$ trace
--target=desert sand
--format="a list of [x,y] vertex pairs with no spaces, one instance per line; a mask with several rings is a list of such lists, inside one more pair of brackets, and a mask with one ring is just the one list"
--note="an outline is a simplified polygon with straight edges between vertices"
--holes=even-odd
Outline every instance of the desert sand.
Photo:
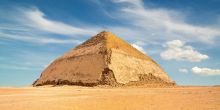
[[0,110],[220,110],[220,87],[180,87],[160,88],[122,87],[118,88],[104,87],[89,87],[71,86],[49,87],[33,87],[11,88],[0,88]]

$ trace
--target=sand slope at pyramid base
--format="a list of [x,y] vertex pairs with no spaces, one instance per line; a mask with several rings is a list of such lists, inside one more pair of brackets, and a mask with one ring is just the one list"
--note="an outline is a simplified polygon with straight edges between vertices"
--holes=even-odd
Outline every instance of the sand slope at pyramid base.
[[176,86],[176,84],[174,83],[167,82],[163,80],[160,78],[156,77],[151,74],[140,74],[139,77],[139,81],[132,81],[124,85],[129,86],[139,86],[154,87],[163,87],[172,86]]

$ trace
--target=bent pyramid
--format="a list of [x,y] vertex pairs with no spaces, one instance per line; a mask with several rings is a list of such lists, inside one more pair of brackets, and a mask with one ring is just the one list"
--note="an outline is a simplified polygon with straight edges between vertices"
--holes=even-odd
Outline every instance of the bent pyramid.
[[168,76],[159,65],[148,56],[142,53],[121,39],[117,37],[112,33],[103,31],[85,42],[79,45],[51,63],[42,73],[39,79],[36,80],[33,84],[33,86],[50,85],[83,85],[87,86],[104,85],[108,85],[115,86],[119,85],[140,84],[153,84],[155,83],[176,85]]

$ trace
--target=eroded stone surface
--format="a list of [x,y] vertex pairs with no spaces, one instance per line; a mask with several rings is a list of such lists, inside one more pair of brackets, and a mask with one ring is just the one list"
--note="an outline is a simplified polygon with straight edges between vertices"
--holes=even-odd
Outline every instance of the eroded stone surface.
[[163,70],[163,69],[156,64],[150,60],[141,59],[131,56],[127,53],[124,52],[120,50],[112,49],[111,60],[111,64],[109,64],[109,68],[113,70],[117,81],[120,83],[121,83],[125,84],[130,82],[139,81],[139,76],[143,74],[153,74],[154,76],[164,80],[164,81],[169,83],[172,82],[168,76]]

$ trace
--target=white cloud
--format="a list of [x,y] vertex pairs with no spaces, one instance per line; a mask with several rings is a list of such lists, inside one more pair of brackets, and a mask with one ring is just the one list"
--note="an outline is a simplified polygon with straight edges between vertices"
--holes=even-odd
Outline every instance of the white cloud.
[[220,69],[217,69],[205,68],[193,67],[192,70],[193,73],[200,75],[220,75]]
[[[145,4],[145,8],[142,0],[137,0],[133,1],[129,0],[113,0],[114,3],[120,3],[129,4],[129,6],[123,5],[122,6],[120,10],[115,13],[117,13],[116,15],[124,21],[126,20],[129,25],[131,25],[131,27],[126,26],[121,28],[141,28],[137,31],[133,30],[133,32],[139,33],[143,33],[141,34],[143,35],[138,37],[144,37],[145,39],[158,40],[171,40],[177,37],[182,40],[193,41],[199,41],[205,43],[211,44],[214,42],[215,38],[220,36],[220,29],[209,26],[201,26],[190,24],[186,22],[187,18],[187,15],[182,12],[161,8],[148,8]],[[155,31],[157,35],[153,37],[149,37],[151,33],[155,33]]]
[[138,50],[145,54],[146,54],[146,53],[143,47],[141,46],[146,45],[144,43],[139,41],[139,42],[132,43],[131,45]]
[[21,41],[34,43],[43,44],[66,44],[70,43],[71,44],[80,44],[81,42],[82,41],[71,39],[59,39],[55,38],[41,37],[37,37],[34,35],[29,36],[16,34],[4,33],[0,32],[0,38],[3,38],[8,39]]
[[130,3],[137,6],[141,6],[143,4],[142,0],[112,0],[113,2],[118,3],[127,3],[125,2]]
[[11,65],[5,64],[0,64],[0,68],[4,69],[8,69],[12,70],[10,69],[17,70],[36,70],[34,69],[39,70],[39,68],[34,68],[30,67],[20,66],[9,64]]
[[[46,67],[43,66],[50,63],[51,63],[52,60],[59,56],[59,54],[52,53],[47,51],[43,52],[36,52],[38,51],[31,49],[33,50],[20,50],[16,52],[15,52],[11,55],[2,57],[1,55],[0,58],[0,62],[5,62],[1,64],[0,63],[0,68],[6,69],[23,70],[41,70]],[[15,59],[16,60],[11,60],[11,59]],[[17,47],[16,49],[18,49]]]
[[167,43],[163,46],[167,49],[160,54],[160,55],[162,59],[167,60],[173,60],[171,59],[179,60],[183,60],[193,62],[199,62],[201,61],[210,58],[207,55],[199,53],[199,52],[195,50],[192,46],[188,45],[185,45],[185,43],[179,40],[172,40],[174,41],[165,42]]
[[[189,41],[199,41],[207,43],[213,43],[213,39],[217,36],[220,36],[220,30],[215,28],[195,26],[184,22],[186,17],[187,16],[183,13],[171,10],[158,8],[148,8],[145,4],[145,8],[142,0],[111,0],[115,3],[122,4],[119,11],[117,7],[113,12],[104,11],[112,16],[118,16],[113,19],[120,21],[124,21],[124,24],[127,23],[126,25],[108,25],[104,26],[107,30],[111,31],[117,35],[118,35],[126,40],[142,40],[149,43],[154,42],[161,42],[167,40],[171,40],[178,37],[178,39]],[[41,33],[46,32],[64,35],[67,36],[72,36],[76,35],[83,36],[91,36],[97,34],[103,28],[101,27],[85,25],[81,25],[75,26],[58,21],[53,20],[48,18],[45,14],[38,9],[33,7],[28,9],[22,9],[22,13],[19,13],[20,23],[27,25],[36,30],[40,30]],[[69,41],[64,41],[67,42]]]
[[[78,37],[81,37],[85,35],[90,36],[97,33],[95,32],[97,28],[91,29],[75,27],[61,22],[50,20],[45,18],[45,14],[36,8],[19,8],[16,10],[12,10],[10,14],[4,15],[9,17],[9,21],[13,22],[13,24],[7,22],[5,23],[1,23],[0,26],[0,38],[4,39],[21,41],[26,42],[28,42],[38,44],[77,44],[81,43],[81,40],[77,40],[79,39],[83,39]],[[66,36],[66,37],[61,36],[60,38],[55,38],[53,34],[55,33],[56,34],[60,34]],[[77,39],[71,38],[69,37],[72,35],[77,35]],[[12,15],[17,15],[15,16],[10,16]],[[0,17],[1,20],[3,18],[1,17]]]
[[140,46],[145,46],[147,44],[145,42],[141,41],[137,41],[134,43],[132,43]]
[[51,20],[46,18],[44,13],[39,10],[36,8],[31,8],[33,9],[23,10],[24,16],[26,19],[22,22],[28,22],[30,26],[37,28],[44,31],[53,33],[57,34],[68,35],[93,35],[97,33],[97,32],[98,31],[94,30],[95,26],[92,30],[92,28],[88,28],[82,27],[83,28],[77,27],[75,27],[68,24],[66,24],[62,22]]
[[143,47],[140,46],[135,44],[132,44],[132,46],[143,53],[146,53],[143,48]]
[[184,73],[188,73],[188,70],[184,68],[180,68],[179,71],[179,72]]

